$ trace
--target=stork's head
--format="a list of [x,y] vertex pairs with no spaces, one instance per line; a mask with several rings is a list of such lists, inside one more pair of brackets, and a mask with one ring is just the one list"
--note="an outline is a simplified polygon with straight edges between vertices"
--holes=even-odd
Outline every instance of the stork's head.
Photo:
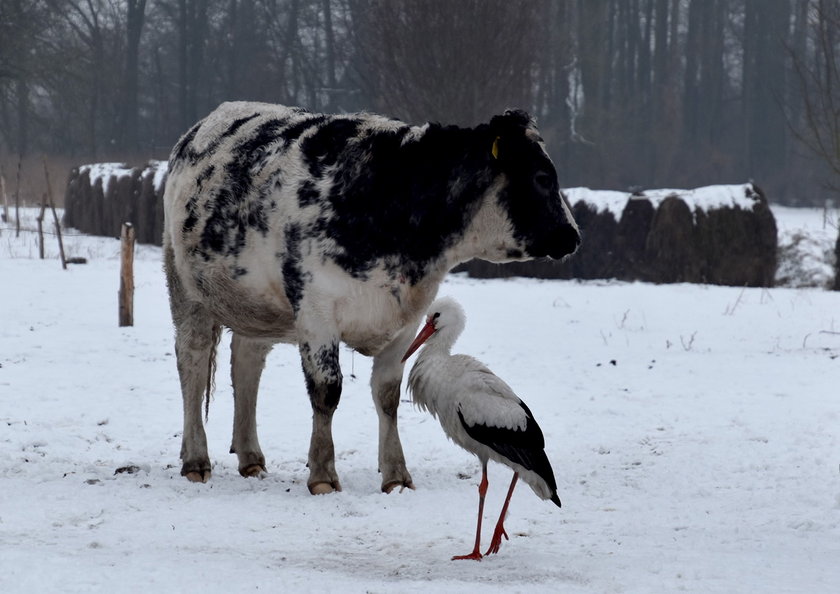
[[450,297],[442,297],[433,302],[429,309],[425,323],[401,360],[404,362],[422,345],[428,341],[430,346],[434,344],[449,349],[464,329],[466,320],[465,312],[459,303]]

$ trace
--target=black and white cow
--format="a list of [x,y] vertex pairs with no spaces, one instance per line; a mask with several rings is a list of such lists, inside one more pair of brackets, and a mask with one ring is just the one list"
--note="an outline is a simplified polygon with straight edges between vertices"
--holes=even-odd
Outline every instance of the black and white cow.
[[575,251],[580,235],[557,181],[556,172],[532,119],[522,111],[509,111],[473,129],[431,124],[417,127],[371,114],[324,115],[271,104],[226,102],[186,133],[172,150],[165,192],[164,250],[184,408],[181,474],[193,481],[207,481],[212,472],[202,420],[202,402],[211,385],[221,327],[232,329],[232,376],[235,406],[231,452],[237,454],[242,476],[257,475],[265,470],[265,459],[258,442],[255,417],[258,385],[267,354],[276,342],[297,343],[313,412],[308,487],[313,494],[342,489],[335,468],[331,423],[342,389],[339,342],[374,358],[371,385],[379,422],[379,462],[383,491],[414,484],[406,467],[397,427],[397,413],[403,369],[400,359],[447,272],[455,265],[475,257],[497,262],[545,257],[561,258]]

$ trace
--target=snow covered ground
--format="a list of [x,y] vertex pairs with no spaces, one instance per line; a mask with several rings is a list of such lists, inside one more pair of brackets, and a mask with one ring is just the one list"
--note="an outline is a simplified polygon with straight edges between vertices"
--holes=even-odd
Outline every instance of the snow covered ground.
[[[417,490],[380,494],[376,463],[377,421],[368,387],[370,359],[343,350],[344,390],[334,425],[341,493],[312,498],[305,487],[310,410],[295,349],[280,345],[269,357],[259,408],[260,433],[270,472],[265,479],[241,479],[229,447],[232,413],[225,337],[207,430],[214,469],[210,484],[190,484],[179,475],[181,406],[159,248],[138,248],[134,328],[117,328],[118,242],[107,238],[68,237],[67,253],[90,261],[63,272],[55,259],[40,261],[32,233],[16,238],[7,226],[0,230],[0,592],[467,592],[678,592],[835,593],[840,589],[840,293],[811,288],[748,289],[694,285],[450,278],[440,291],[460,299],[468,314],[467,330],[455,349],[481,358],[525,399],[543,428],[564,508],[538,500],[526,487],[516,490],[506,526],[511,539],[481,563],[448,560],[471,549],[480,472],[476,459],[446,440],[437,422],[405,401],[399,412],[404,447]],[[503,466],[491,465],[484,539],[486,544],[511,475]],[[780,230],[800,226],[792,217],[805,215],[780,212]],[[809,211],[808,223],[818,227],[819,211]]]

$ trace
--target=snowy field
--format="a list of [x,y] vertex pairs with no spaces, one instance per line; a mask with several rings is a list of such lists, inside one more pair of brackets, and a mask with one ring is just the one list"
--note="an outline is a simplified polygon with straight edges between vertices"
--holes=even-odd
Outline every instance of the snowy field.
[[[344,390],[334,423],[337,465],[344,492],[313,498],[306,489],[310,410],[295,349],[280,345],[269,357],[259,408],[260,436],[269,471],[264,479],[241,479],[230,446],[232,403],[225,336],[207,430],[214,467],[210,484],[190,484],[179,475],[181,405],[160,250],[142,245],[136,255],[135,327],[117,328],[118,242],[108,238],[67,237],[67,253],[90,261],[62,272],[50,239],[49,260],[39,261],[33,233],[16,238],[6,225],[0,231],[0,592],[473,592],[655,593],[676,592],[836,593],[840,585],[840,294],[816,288],[747,289],[694,285],[449,278],[440,292],[460,299],[468,314],[467,330],[455,349],[481,358],[526,400],[544,430],[563,508],[538,500],[526,486],[516,490],[506,525],[511,539],[483,562],[449,561],[471,550],[480,470],[476,459],[447,441],[437,422],[405,400],[399,412],[403,444],[417,490],[382,495],[376,467],[377,422],[368,386],[371,360],[343,350]],[[487,544],[511,475],[506,468],[491,464],[483,545]],[[780,234],[810,226],[815,237],[822,229],[819,211],[779,210]],[[837,235],[826,230],[821,250]]]

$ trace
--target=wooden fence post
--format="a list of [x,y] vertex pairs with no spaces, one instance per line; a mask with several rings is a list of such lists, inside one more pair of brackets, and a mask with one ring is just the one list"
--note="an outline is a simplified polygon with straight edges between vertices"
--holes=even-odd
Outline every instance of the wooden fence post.
[[6,192],[5,177],[0,170],[0,193],[2,196],[3,205],[2,222],[9,222],[8,205],[8,197]]
[[15,237],[18,238],[20,234],[20,216],[19,212],[20,204],[20,183],[22,160],[22,155],[19,157],[17,171],[15,199],[16,234]]
[[[43,161],[45,174],[47,185],[47,197],[52,213],[54,221],[54,225],[59,245],[59,253],[62,267],[65,271],[67,268],[67,263],[64,250],[63,241],[60,223],[57,214],[54,203],[52,190],[49,173],[47,167],[46,158],[44,157]],[[43,207],[41,212],[43,213]]]
[[135,235],[135,231],[131,223],[126,222],[122,225],[121,236],[121,256],[119,302],[119,326],[133,326],[133,305],[134,289],[133,266]]
[[38,217],[36,218],[38,230],[39,256],[42,261],[45,257],[45,247],[43,229],[43,223],[47,202],[47,196],[45,192],[42,198],[42,202],[40,211]]

